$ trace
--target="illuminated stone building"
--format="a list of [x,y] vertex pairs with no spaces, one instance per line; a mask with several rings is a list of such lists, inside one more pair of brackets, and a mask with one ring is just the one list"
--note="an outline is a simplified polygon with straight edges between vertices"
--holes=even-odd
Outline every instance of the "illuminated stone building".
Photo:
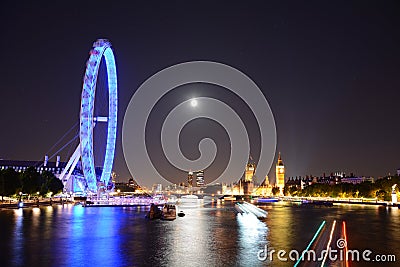
[[254,176],[256,168],[256,165],[253,163],[249,163],[246,165],[244,181],[243,186],[245,196],[246,195],[251,195],[253,194],[254,182]]
[[246,166],[245,175],[245,182],[254,182],[253,179],[253,177],[255,173],[256,165],[252,163],[248,163]]
[[283,195],[283,189],[285,185],[285,168],[283,162],[281,158],[281,154],[279,152],[278,160],[276,166],[276,186],[279,187],[280,191],[280,194]]

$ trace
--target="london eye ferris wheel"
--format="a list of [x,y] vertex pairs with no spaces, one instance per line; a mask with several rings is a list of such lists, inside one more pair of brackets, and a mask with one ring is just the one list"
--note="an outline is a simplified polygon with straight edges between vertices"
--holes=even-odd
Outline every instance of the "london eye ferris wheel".
[[[117,74],[114,54],[109,40],[105,39],[99,39],[94,42],[86,65],[86,69],[83,80],[83,85],[81,99],[80,116],[79,143],[59,178],[66,182],[66,191],[75,192],[74,185],[71,175],[80,158],[82,171],[85,181],[84,188],[79,189],[91,192],[96,192],[100,183],[107,185],[111,177],[112,169],[114,158],[117,129],[117,111],[118,107],[117,84]],[[95,115],[95,106],[104,104],[95,102],[96,90],[100,65],[104,57],[107,76],[108,98],[108,106],[106,110],[108,114]],[[100,179],[97,178],[95,167],[94,152],[94,129],[96,124],[106,124],[106,131],[104,156],[101,175]]]

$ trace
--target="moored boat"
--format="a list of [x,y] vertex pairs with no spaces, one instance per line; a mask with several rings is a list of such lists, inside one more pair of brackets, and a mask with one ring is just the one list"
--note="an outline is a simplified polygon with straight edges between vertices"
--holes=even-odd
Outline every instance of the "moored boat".
[[302,200],[301,206],[324,206],[329,207],[333,206],[333,203],[329,201],[319,201],[315,200],[311,201],[305,200],[303,202]]

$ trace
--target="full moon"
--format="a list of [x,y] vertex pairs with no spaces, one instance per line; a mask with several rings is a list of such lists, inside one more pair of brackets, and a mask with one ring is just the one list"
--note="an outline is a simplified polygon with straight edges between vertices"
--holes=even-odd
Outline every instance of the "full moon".
[[193,101],[192,99],[190,103],[192,107],[196,107],[198,103],[196,99],[193,99]]

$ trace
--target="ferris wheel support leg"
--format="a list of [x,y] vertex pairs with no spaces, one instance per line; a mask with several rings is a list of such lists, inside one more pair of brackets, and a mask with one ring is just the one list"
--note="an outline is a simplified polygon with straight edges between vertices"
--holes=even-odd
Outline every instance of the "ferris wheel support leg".
[[[71,157],[68,162],[64,169],[60,175],[59,178],[64,184],[64,186],[66,186],[74,169],[75,169],[77,163],[80,157],[80,146],[79,144]],[[70,189],[72,188],[67,188]]]
[[[72,173],[74,170],[79,160],[80,156],[78,155],[74,160],[72,164],[69,172],[68,173],[66,178],[67,182],[68,184],[68,182],[71,178]],[[73,188],[73,184],[71,180],[71,183]],[[71,189],[73,189],[72,187]]]

